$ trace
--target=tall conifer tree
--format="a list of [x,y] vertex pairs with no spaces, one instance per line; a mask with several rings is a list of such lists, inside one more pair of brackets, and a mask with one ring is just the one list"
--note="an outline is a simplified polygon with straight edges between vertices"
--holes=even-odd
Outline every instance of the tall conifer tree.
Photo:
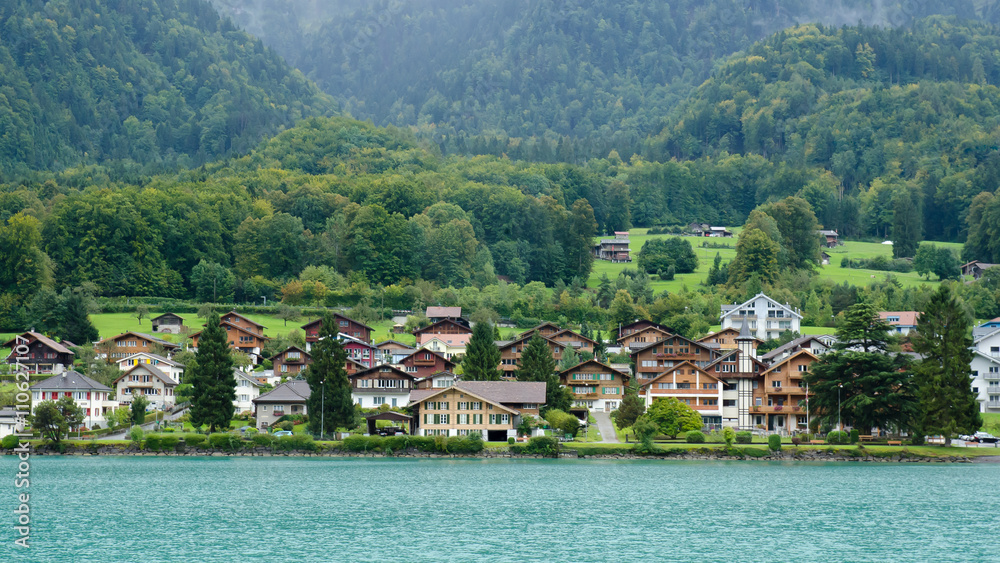
[[229,428],[233,414],[236,382],[233,370],[234,365],[228,345],[225,331],[220,324],[219,316],[213,313],[206,320],[207,325],[200,335],[195,365],[190,376],[190,381],[193,387],[190,415],[192,426],[208,425],[210,431]]
[[536,332],[530,338],[522,353],[520,366],[517,372],[517,380],[524,381],[544,382],[546,386],[546,405],[545,410],[556,409],[566,411],[571,407],[572,401],[566,389],[560,386],[559,377],[556,371],[556,363],[547,342]]
[[324,316],[318,340],[312,349],[313,362],[305,370],[304,377],[310,388],[310,395],[307,401],[307,412],[309,416],[309,431],[314,434],[335,432],[338,427],[350,428],[354,426],[354,407],[351,395],[350,383],[346,371],[347,354],[342,344],[337,338],[337,323],[328,311]]
[[499,367],[501,359],[499,350],[494,341],[494,330],[489,323],[481,322],[475,325],[462,362],[463,374],[462,379],[469,381],[497,381],[501,380]]
[[924,357],[914,368],[919,403],[920,429],[924,434],[942,434],[945,438],[945,445],[950,446],[952,435],[960,433],[972,434],[981,427],[983,422],[978,403],[970,387],[971,363],[973,356],[971,339],[966,332],[971,320],[953,295],[949,286],[942,284],[931,298],[917,325],[916,335],[913,339],[914,349]]

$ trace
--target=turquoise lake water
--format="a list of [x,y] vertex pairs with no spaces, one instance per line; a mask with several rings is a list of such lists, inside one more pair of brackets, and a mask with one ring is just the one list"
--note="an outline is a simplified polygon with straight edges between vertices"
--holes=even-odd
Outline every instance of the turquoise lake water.
[[16,459],[6,455],[0,459],[0,505],[5,525],[0,533],[0,561],[78,562],[491,561],[581,562],[586,561],[1000,561],[1000,498],[996,493],[1000,464],[789,464],[766,462],[733,462],[239,458],[35,457],[31,459],[31,547],[27,550],[13,547]]

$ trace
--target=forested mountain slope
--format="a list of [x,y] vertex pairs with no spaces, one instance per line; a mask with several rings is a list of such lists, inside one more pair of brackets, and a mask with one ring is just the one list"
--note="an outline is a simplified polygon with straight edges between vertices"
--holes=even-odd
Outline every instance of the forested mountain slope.
[[859,21],[889,26],[904,26],[927,14],[953,14],[962,18],[996,20],[996,1],[906,2],[771,0],[624,0],[613,2],[590,0],[329,0],[212,0],[221,12],[260,36],[337,99],[352,116],[382,125],[417,126],[449,152],[504,155],[528,160],[578,162],[591,157],[606,157],[613,148],[625,159],[640,148],[643,139],[662,130],[662,120],[685,94],[709,77],[715,61],[795,23],[818,21],[835,25],[856,25]]
[[967,229],[966,218],[970,202],[979,192],[1000,187],[1000,58],[1000,36],[996,27],[936,17],[920,21],[912,31],[863,27],[827,28],[810,25],[785,30],[729,59],[674,112],[662,132],[648,143],[646,157],[655,160],[717,157],[729,154],[758,155],[791,168],[823,167],[840,180],[842,195],[857,197],[864,222],[853,227],[874,236],[888,236],[901,193],[924,208],[924,237],[937,240],[963,240]]
[[305,116],[332,114],[336,102],[256,39],[237,29],[203,0],[9,0],[0,6],[0,171],[8,174],[114,160],[166,166],[198,164],[232,152],[244,152]]

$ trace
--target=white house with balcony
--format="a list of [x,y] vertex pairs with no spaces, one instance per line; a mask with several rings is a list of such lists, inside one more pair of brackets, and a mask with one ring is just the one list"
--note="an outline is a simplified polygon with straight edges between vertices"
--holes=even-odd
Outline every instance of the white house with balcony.
[[95,424],[106,425],[105,413],[118,407],[120,403],[112,398],[112,389],[89,378],[75,371],[70,370],[54,376],[34,384],[30,388],[32,396],[32,414],[37,405],[42,401],[57,401],[62,397],[72,397],[76,403],[84,411],[84,418],[83,425],[88,428],[93,428]]
[[119,369],[124,372],[128,371],[138,365],[144,364],[153,366],[176,382],[181,383],[185,367],[183,364],[159,355],[146,352],[140,352],[115,361]]
[[987,324],[974,329],[974,344],[975,354],[971,363],[972,379],[971,385],[979,403],[981,412],[988,412],[993,413],[1000,412],[1000,327],[992,327]]
[[147,363],[137,363],[126,371],[113,382],[120,405],[130,406],[136,396],[143,396],[148,402],[148,406],[157,409],[164,410],[172,408],[176,403],[175,389],[179,383],[155,365]]
[[743,303],[735,303],[731,305],[721,305],[721,330],[731,328],[738,330],[746,323],[751,334],[762,340],[776,339],[785,331],[800,333],[802,316],[799,311],[788,304],[781,304],[763,293],[759,294]]
[[239,414],[247,411],[254,412],[254,405],[253,400],[259,398],[261,384],[252,376],[238,369],[234,369],[234,374],[236,381],[234,408],[234,413]]

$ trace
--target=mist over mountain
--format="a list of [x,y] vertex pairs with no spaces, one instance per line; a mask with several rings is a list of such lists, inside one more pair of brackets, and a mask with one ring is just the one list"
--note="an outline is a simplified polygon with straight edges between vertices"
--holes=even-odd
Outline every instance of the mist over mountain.
[[598,2],[590,0],[418,0],[412,1],[212,0],[220,11],[273,47],[340,102],[346,112],[379,125],[414,126],[448,152],[501,154],[540,161],[573,161],[606,156],[613,148],[624,158],[639,151],[644,138],[662,129],[664,116],[695,87],[709,77],[718,60],[784,28],[804,22],[843,25],[909,26],[917,19],[936,13],[996,22],[997,1],[940,3],[920,0],[897,2],[841,0],[820,3],[800,0],[690,0]]

